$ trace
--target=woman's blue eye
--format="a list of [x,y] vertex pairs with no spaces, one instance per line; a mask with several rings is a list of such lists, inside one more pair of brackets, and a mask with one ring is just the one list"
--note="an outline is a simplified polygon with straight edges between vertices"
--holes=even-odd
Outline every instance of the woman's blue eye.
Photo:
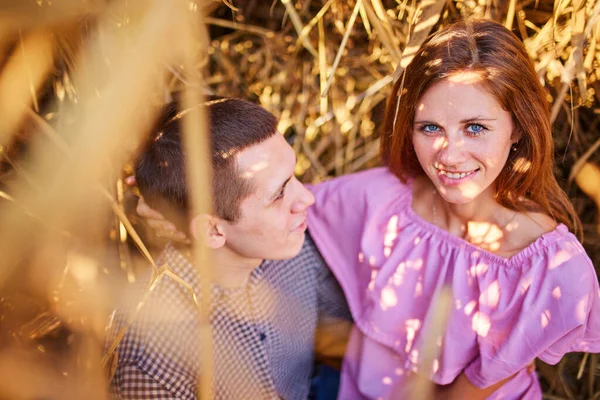
[[430,134],[435,133],[439,131],[439,127],[437,125],[431,124],[425,124],[427,125],[422,125],[420,129],[423,132],[427,134]]
[[467,127],[467,132],[472,135],[477,136],[478,136],[486,131],[487,129],[486,127],[480,124],[469,124]]

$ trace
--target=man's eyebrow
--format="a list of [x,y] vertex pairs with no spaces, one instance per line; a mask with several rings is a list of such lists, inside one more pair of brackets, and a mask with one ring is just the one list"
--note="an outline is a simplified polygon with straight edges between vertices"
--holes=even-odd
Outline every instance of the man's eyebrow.
[[282,189],[284,189],[291,179],[293,177],[291,176],[289,177],[288,177],[282,185],[278,187],[278,189],[272,195],[270,198],[272,200],[276,198],[278,196]]

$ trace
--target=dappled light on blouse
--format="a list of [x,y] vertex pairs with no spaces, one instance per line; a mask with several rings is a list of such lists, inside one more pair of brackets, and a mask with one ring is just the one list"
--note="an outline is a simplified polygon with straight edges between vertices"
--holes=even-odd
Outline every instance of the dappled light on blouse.
[[418,319],[410,319],[405,322],[406,328],[406,341],[405,352],[408,353],[412,348],[415,337],[417,332],[421,326],[421,321]]
[[398,235],[397,225],[398,223],[398,216],[394,214],[390,219],[387,225],[386,231],[384,237],[384,255],[388,258],[391,253],[392,247]]
[[571,256],[568,251],[562,250],[561,250],[553,257],[548,266],[549,269],[552,270],[562,265],[571,258]]
[[491,326],[491,322],[489,316],[482,312],[478,311],[473,315],[472,322],[472,328],[479,336],[486,337],[489,331]]
[[558,286],[554,288],[552,292],[552,296],[556,299],[560,299],[561,295],[561,290],[559,286]]
[[386,310],[389,308],[396,306],[398,302],[397,296],[395,290],[390,287],[387,287],[382,290],[381,295],[381,300],[380,305],[382,310]]
[[541,315],[541,326],[542,328],[546,328],[550,322],[551,316],[550,310],[546,309]]
[[483,290],[479,298],[480,304],[488,307],[492,309],[496,308],[499,302],[500,298],[500,287],[497,279],[492,283],[487,288]]

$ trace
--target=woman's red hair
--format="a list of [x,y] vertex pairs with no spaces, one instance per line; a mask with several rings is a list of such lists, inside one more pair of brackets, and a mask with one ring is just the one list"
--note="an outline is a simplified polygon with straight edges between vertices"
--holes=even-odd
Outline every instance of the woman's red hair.
[[483,20],[470,20],[456,23],[445,28],[427,39],[394,87],[388,100],[381,138],[381,151],[384,164],[403,181],[423,173],[413,148],[412,140],[415,111],[419,100],[428,88],[440,81],[460,72],[468,71],[477,73],[481,79],[479,83],[512,115],[514,126],[513,137],[519,138],[516,151],[512,151],[505,167],[496,180],[498,203],[512,210],[542,212],[567,225],[571,231],[581,236],[581,223],[568,198],[557,182],[553,172],[554,162],[554,147],[551,129],[549,110],[545,92],[523,45],[515,35],[497,22]]

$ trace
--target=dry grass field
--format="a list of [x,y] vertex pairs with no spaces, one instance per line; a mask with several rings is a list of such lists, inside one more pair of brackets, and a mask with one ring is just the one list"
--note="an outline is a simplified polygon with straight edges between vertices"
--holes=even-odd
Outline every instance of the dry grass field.
[[[584,245],[598,269],[600,257],[600,0],[295,0],[0,0],[0,321],[0,399],[106,399],[106,356],[102,344],[110,311],[127,298],[127,285],[134,281],[138,264],[148,263],[156,269],[156,279],[179,279],[166,268],[154,264],[131,210],[134,195],[123,179],[131,172],[131,162],[159,108],[174,92],[183,92],[185,104],[194,104],[211,95],[239,97],[256,101],[278,117],[280,130],[297,151],[296,174],[308,183],[378,165],[379,129],[386,98],[394,82],[427,35],[458,19],[475,16],[493,19],[506,25],[522,39],[547,90],[554,125],[556,174],[583,221],[585,234]],[[547,399],[600,399],[600,369],[595,355],[571,354],[555,367],[537,363]],[[194,210],[206,210],[210,201],[205,195],[209,167],[205,164],[206,142],[188,134],[185,147],[190,153]],[[188,132],[203,129],[204,117],[200,109],[189,120]],[[197,247],[194,256],[207,274],[209,255]],[[209,347],[209,332],[202,339]]]

